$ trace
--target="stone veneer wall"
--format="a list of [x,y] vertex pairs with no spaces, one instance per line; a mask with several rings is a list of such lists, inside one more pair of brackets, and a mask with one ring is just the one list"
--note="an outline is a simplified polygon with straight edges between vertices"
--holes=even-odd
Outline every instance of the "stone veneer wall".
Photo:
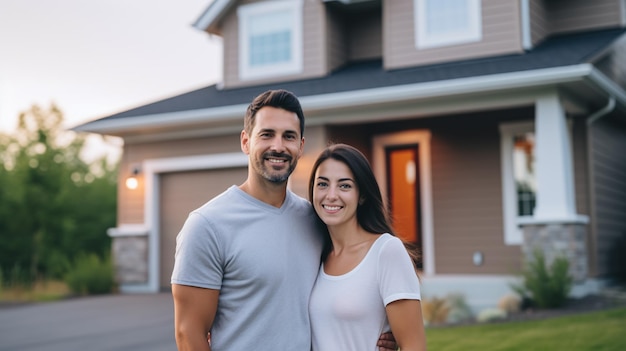
[[121,236],[113,238],[112,247],[113,262],[115,270],[115,279],[118,284],[137,283],[146,283],[148,280],[148,236]]
[[578,223],[549,223],[545,224],[522,224],[523,236],[522,252],[525,263],[534,259],[534,253],[535,249],[540,249],[544,253],[547,265],[551,265],[555,258],[559,256],[564,256],[568,258],[569,262],[569,271],[575,283],[586,281],[588,274],[588,260],[586,240],[587,225]]

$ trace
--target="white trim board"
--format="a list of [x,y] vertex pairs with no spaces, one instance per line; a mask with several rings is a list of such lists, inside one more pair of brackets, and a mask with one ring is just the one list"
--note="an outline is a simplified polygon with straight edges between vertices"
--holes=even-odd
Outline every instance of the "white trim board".
[[432,186],[430,152],[430,132],[426,130],[411,130],[402,132],[386,134],[374,137],[373,142],[373,164],[374,172],[381,188],[381,192],[386,202],[387,197],[385,188],[386,180],[385,147],[392,145],[413,144],[418,144],[419,159],[421,216],[421,226],[423,249],[424,255],[423,270],[426,275],[430,276],[435,274],[435,260],[432,196]]

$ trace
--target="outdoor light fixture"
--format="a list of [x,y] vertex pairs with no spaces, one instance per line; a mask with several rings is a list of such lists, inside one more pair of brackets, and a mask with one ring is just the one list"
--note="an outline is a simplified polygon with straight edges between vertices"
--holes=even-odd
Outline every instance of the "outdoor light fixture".
[[480,266],[483,264],[484,260],[484,256],[482,252],[478,251],[477,251],[475,252],[474,252],[472,257],[473,263],[476,266]]
[[125,183],[127,188],[131,190],[133,190],[137,188],[138,187],[138,183],[137,176],[138,175],[140,171],[139,167],[135,166],[132,170],[132,175],[127,178]]

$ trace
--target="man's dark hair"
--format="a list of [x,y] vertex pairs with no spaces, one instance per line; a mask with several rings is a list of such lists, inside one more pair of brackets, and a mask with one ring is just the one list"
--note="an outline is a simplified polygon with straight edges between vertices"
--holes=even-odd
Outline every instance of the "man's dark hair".
[[278,90],[269,90],[259,95],[251,102],[246,111],[244,122],[244,129],[246,133],[251,134],[255,123],[255,118],[256,114],[262,107],[269,106],[283,109],[296,114],[300,123],[300,136],[303,137],[304,129],[304,115],[298,98],[290,91],[280,89]]

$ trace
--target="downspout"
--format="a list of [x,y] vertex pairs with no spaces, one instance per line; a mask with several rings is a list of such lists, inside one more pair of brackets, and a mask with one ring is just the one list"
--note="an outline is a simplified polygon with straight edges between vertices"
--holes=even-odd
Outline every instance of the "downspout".
[[587,241],[588,247],[587,251],[589,256],[588,263],[589,273],[596,274],[597,267],[596,246],[596,236],[597,230],[596,213],[596,209],[595,205],[596,201],[596,194],[593,181],[595,177],[595,174],[593,164],[592,136],[591,129],[593,123],[606,116],[613,111],[616,105],[616,100],[614,96],[610,95],[609,100],[605,107],[604,107],[590,115],[586,121],[587,153],[588,182],[589,202],[589,215],[590,219],[589,224],[589,236]]

